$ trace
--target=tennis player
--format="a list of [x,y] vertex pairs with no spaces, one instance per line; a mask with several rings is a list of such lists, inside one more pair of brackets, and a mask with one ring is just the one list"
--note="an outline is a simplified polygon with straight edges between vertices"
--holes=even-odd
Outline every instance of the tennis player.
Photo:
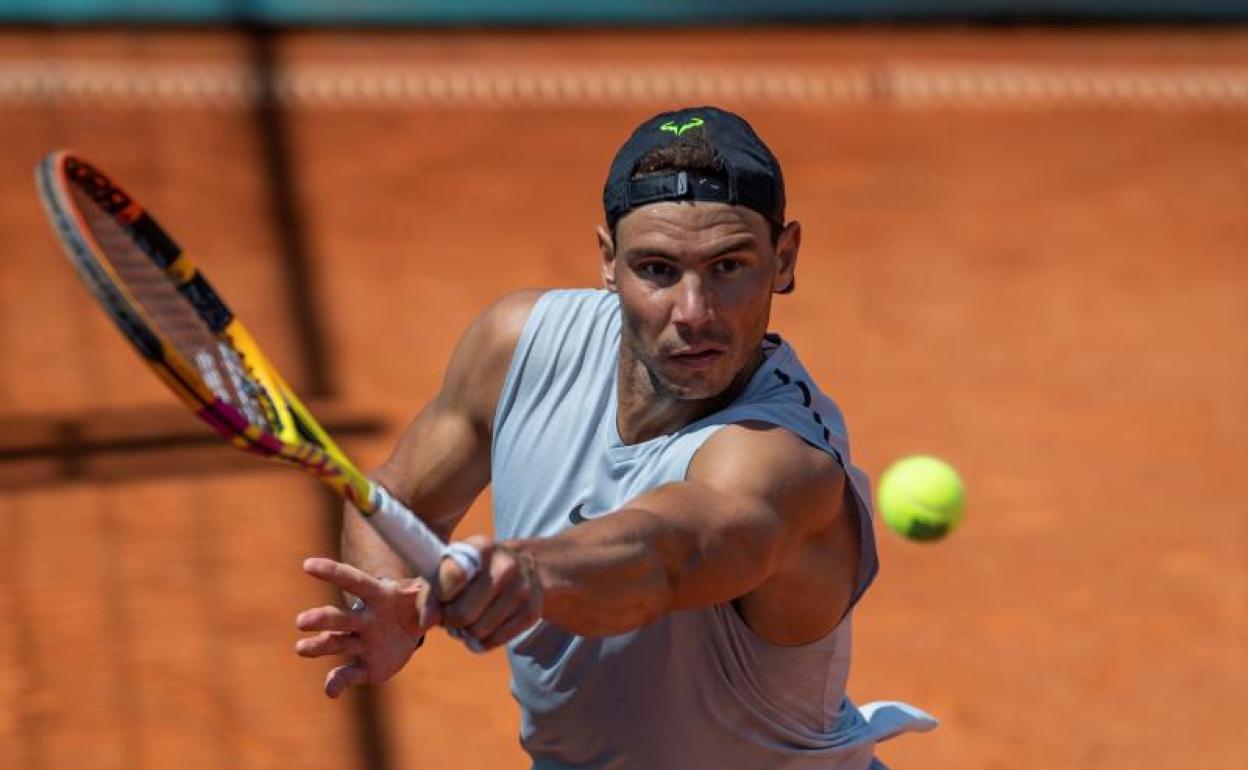
[[820,391],[788,343],[768,330],[772,296],[792,291],[802,229],[786,217],[781,166],[745,120],[721,109],[703,106],[657,115],[636,129],[612,162],[604,191],[605,223],[597,232],[604,289],[517,293],[498,301],[473,323],[453,353],[440,393],[415,419],[375,477],[446,538],[487,483],[493,485],[495,539],[473,536],[483,567],[471,580],[448,558],[431,582],[415,578],[352,509],[345,514],[341,562],[310,558],[304,569],[346,591],[353,606],[312,608],[298,616],[300,655],[350,655],[325,681],[331,698],[353,685],[383,681],[403,667],[430,627],[444,625],[488,648],[505,645],[522,717],[520,737],[536,768],[872,768],[874,743],[902,732],[935,727],[932,717],[903,703],[877,703],[859,708],[847,699],[852,612],[878,570],[867,479],[851,462],[847,431],[836,404]]

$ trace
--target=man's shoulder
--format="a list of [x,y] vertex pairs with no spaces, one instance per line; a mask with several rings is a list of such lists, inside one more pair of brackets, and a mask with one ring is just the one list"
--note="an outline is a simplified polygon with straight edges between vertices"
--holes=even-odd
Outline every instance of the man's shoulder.
[[498,299],[479,314],[462,340],[454,358],[456,371],[463,370],[467,377],[458,378],[458,386],[471,388],[476,412],[489,415],[492,423],[499,401],[507,391],[507,382],[534,381],[555,370],[564,371],[568,356],[605,355],[613,331],[618,325],[618,303],[609,291],[589,289],[535,289],[512,292]]
[[618,300],[615,294],[604,290],[586,289],[554,289],[546,291],[534,302],[526,324],[518,338],[517,352],[522,354],[522,368],[516,372],[519,377],[542,376],[553,370],[569,373],[579,371],[587,366],[593,370],[608,357],[614,358],[613,343],[617,336],[620,322]]
[[839,494],[846,483],[846,471],[836,456],[816,446],[789,428],[769,422],[747,420],[725,425],[706,441],[695,455],[689,467],[688,478],[703,481],[723,489],[764,498],[774,499],[796,494],[801,496]]
[[510,293],[498,299],[482,311],[463,334],[450,360],[437,401],[444,407],[451,406],[488,425],[491,421],[500,391],[513,355],[534,308],[545,293],[541,290],[525,290]]
[[618,310],[618,302],[615,294],[605,289],[583,288],[546,289],[541,295],[541,304],[543,312],[548,314],[581,316],[590,315],[608,315]]
[[768,333],[763,341],[765,349],[771,351],[763,368],[767,370],[768,383],[775,392],[785,392],[789,400],[800,401],[805,408],[835,403],[829,394],[821,388],[815,377],[806,367],[794,346],[774,333]]
[[526,327],[546,326],[565,331],[576,325],[592,324],[601,319],[611,319],[619,309],[613,293],[600,289],[531,289],[513,292],[502,297],[487,308],[478,318],[476,324],[482,326],[490,337],[514,346],[524,334]]
[[510,339],[513,346],[515,341],[521,334],[535,306],[549,291],[544,289],[526,289],[512,292],[502,296],[482,311],[474,325],[482,327],[481,332],[491,338],[503,341]]
[[767,357],[742,394],[712,419],[721,423],[737,423],[750,420],[777,425],[790,431],[801,441],[822,452],[835,455],[843,462],[847,462],[849,437],[843,414],[838,404],[816,381],[802,363],[793,347],[776,335],[768,333],[763,348]]

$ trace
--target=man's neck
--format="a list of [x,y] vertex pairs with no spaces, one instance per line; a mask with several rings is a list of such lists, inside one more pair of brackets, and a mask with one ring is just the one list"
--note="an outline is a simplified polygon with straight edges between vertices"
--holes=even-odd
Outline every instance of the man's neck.
[[617,373],[617,429],[624,444],[634,444],[672,433],[695,421],[724,408],[737,397],[766,358],[761,348],[751,362],[740,371],[728,388],[714,397],[696,400],[680,399],[662,391],[642,362],[637,359],[627,345],[621,345]]

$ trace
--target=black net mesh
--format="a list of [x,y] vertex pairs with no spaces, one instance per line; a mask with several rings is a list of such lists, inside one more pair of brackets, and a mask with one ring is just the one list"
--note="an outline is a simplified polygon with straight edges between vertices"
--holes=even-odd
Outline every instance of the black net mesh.
[[263,391],[250,376],[237,351],[216,337],[190,301],[180,293],[168,274],[145,253],[118,222],[75,185],[70,185],[72,196],[88,228],[97,240],[107,262],[150,321],[153,331],[200,374],[204,383],[221,399],[239,408],[252,424],[272,430],[262,398]]

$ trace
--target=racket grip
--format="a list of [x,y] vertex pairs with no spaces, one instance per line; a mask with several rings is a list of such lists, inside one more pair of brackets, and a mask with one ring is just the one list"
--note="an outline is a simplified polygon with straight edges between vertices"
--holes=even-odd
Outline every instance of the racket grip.
[[474,566],[480,563],[479,555],[471,548],[476,557],[472,564],[466,564],[463,556],[457,557],[421,520],[382,486],[374,482],[371,486],[370,495],[371,512],[365,518],[386,543],[419,575],[429,578],[433,577],[441,558],[449,555],[467,571],[475,574]]
[[[382,538],[418,574],[432,578],[442,557],[451,558],[465,573],[470,581],[481,568],[481,554],[476,548],[465,542],[444,543],[413,513],[379,484],[373,482],[371,492],[372,513],[365,517]],[[463,642],[471,651],[480,653],[486,651],[477,640],[466,635],[462,629],[449,629],[451,635]]]

